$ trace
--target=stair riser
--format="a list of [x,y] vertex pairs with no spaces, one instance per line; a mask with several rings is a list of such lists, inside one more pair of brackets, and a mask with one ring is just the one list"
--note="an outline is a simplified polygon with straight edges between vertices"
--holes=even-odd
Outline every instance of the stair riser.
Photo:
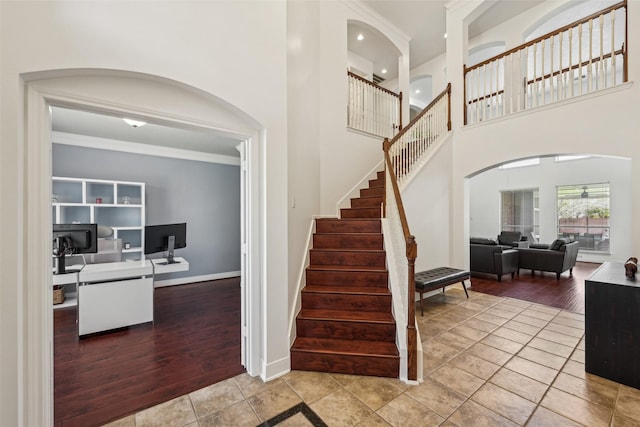
[[391,295],[376,295],[348,294],[302,291],[302,306],[309,309],[347,310],[362,311],[377,311],[390,312],[391,308]]
[[341,321],[306,319],[297,318],[296,321],[296,328],[297,336],[302,337],[331,338],[337,338],[351,340],[364,340],[394,342],[396,338],[396,331],[395,324],[381,324],[361,322]]
[[382,202],[382,197],[365,197],[363,198],[355,198],[351,199],[351,207],[354,208],[371,207],[375,207],[379,209]]
[[381,207],[367,207],[365,208],[344,208],[340,210],[340,214],[341,218],[381,218]]
[[306,285],[340,286],[354,286],[368,288],[388,288],[388,275],[387,271],[379,272],[339,271],[341,270],[331,271],[306,270]]
[[369,180],[368,183],[369,184],[369,188],[384,187],[384,178],[376,178],[378,179]]
[[361,189],[360,192],[360,197],[378,196],[382,196],[384,193],[384,188],[380,187],[375,187],[373,188]]
[[316,233],[381,233],[381,223],[379,219],[348,220],[334,219],[319,220],[316,220]]
[[336,354],[328,354],[296,351],[292,349],[291,354],[291,368],[295,370],[301,370],[336,373],[385,377],[398,378],[399,374],[399,358],[368,356],[359,356]]
[[381,234],[373,235],[348,235],[342,234],[338,235],[328,234],[315,234],[313,237],[313,247],[317,249],[360,249],[383,250],[383,237]]
[[312,249],[310,252],[310,263],[313,265],[328,265],[351,266],[364,266],[385,268],[385,252],[373,252],[375,253],[352,251],[325,251]]

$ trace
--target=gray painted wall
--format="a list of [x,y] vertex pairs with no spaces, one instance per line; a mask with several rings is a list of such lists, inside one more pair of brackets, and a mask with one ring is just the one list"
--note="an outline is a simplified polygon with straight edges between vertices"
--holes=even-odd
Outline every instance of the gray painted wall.
[[[187,248],[176,250],[176,256],[182,256],[190,262],[190,271],[162,275],[159,280],[240,271],[240,167],[236,166],[127,153],[57,144],[52,144],[53,176],[146,182],[146,225],[187,222]],[[159,257],[163,254],[153,254],[148,257]]]

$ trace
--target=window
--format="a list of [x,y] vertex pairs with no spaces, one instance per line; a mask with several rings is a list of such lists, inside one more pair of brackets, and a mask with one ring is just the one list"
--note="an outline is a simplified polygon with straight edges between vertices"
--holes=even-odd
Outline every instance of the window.
[[528,189],[524,190],[501,191],[501,231],[518,231],[530,241],[537,242],[539,234],[539,204],[538,189]]
[[506,169],[522,167],[526,166],[530,166],[539,165],[540,163],[540,158],[529,158],[531,159],[527,159],[508,163],[499,166],[499,169]]
[[579,242],[579,248],[583,250],[608,253],[610,246],[610,190],[609,183],[598,183],[596,184],[583,184],[557,187],[557,195],[558,237],[570,238]]

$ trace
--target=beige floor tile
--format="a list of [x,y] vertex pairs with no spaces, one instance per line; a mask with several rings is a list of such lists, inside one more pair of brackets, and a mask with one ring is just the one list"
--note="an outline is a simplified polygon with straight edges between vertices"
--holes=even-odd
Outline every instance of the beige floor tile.
[[479,313],[485,310],[487,307],[470,300],[469,300],[462,302],[459,307],[463,308],[472,312]]
[[431,339],[423,343],[423,353],[427,356],[431,358],[435,358],[444,361],[448,360],[453,357],[461,351],[460,349],[450,346],[446,344],[439,337],[437,338]]
[[540,350],[534,347],[526,346],[518,353],[518,356],[526,359],[557,370],[560,370],[563,366],[566,360],[566,358],[561,357],[545,351]]
[[403,391],[403,392],[413,386],[408,384],[407,384],[399,379],[397,378],[388,378],[384,377],[386,378],[381,378],[386,381],[395,387]]
[[438,316],[438,320],[445,321],[449,322],[452,326],[467,320],[474,315],[474,313],[454,311],[453,309],[447,311],[443,313]]
[[511,320],[502,326],[510,329],[520,332],[533,336],[534,336],[543,328],[536,326],[530,325],[513,320]]
[[382,378],[372,377],[361,377],[361,379],[344,387],[375,412],[377,410],[395,398],[402,393],[401,389],[393,385]]
[[636,427],[640,426],[640,420],[635,420],[631,419],[619,414],[619,413],[614,412],[613,418],[611,424],[612,427]]
[[464,352],[478,357],[493,363],[501,365],[505,364],[513,355],[510,353],[503,351],[499,349],[485,344],[480,342],[475,344]]
[[377,414],[392,426],[397,427],[415,426],[419,425],[432,426],[438,426],[444,419],[417,401],[403,393],[392,401],[378,410]]
[[197,421],[193,408],[187,394],[169,401],[150,408],[137,413],[135,417],[136,427],[166,427],[177,426],[181,427],[190,423]]
[[537,427],[581,427],[581,425],[569,419],[547,409],[543,407],[538,407],[535,411],[526,426]]
[[463,350],[469,347],[475,343],[475,340],[470,339],[463,336],[458,335],[450,331],[444,333],[437,337],[437,340],[446,345],[450,347],[455,348],[459,350]]
[[472,374],[485,380],[489,379],[500,367],[500,365],[495,364],[473,355],[467,352],[463,352],[449,361],[448,364],[455,367]]
[[582,363],[570,360],[569,359],[563,368],[562,372],[569,374],[582,379],[596,382],[616,387],[620,384],[615,382],[599,376],[588,373],[585,370],[585,365]]
[[576,349],[571,356],[570,359],[571,360],[581,363],[585,363],[585,352],[584,350]]
[[418,386],[411,387],[406,393],[413,398],[445,419],[458,408],[466,399],[465,397],[432,379],[426,378],[424,382]]
[[581,338],[574,337],[567,335],[547,330],[542,330],[537,336],[537,337],[561,344],[571,347],[576,347]]
[[617,402],[615,408],[617,413],[633,420],[640,424],[640,390],[623,385],[620,385]]
[[541,403],[541,406],[589,427],[608,426],[612,415],[612,411],[601,406],[592,403],[552,387],[548,391]]
[[347,374],[343,374],[331,373],[330,376],[340,384],[340,385],[345,386],[351,383],[360,379],[360,376]]
[[235,381],[232,378],[195,391],[189,394],[195,413],[198,418],[202,418],[214,412],[244,400],[244,396],[242,394]]
[[501,327],[491,333],[491,334],[517,342],[521,344],[525,344],[529,342],[533,337],[533,335],[528,334],[505,327]]
[[473,319],[477,319],[486,322],[493,324],[497,326],[500,326],[507,322],[509,319],[490,314],[486,312],[482,312],[474,317]]
[[199,427],[254,427],[259,424],[261,420],[257,416],[247,401],[243,401],[233,405],[199,420]]
[[240,390],[246,398],[280,384],[284,381],[280,378],[264,383],[260,377],[253,377],[246,373],[237,376],[233,378]]
[[553,323],[558,324],[578,329],[583,330],[584,330],[584,324],[585,326],[584,320],[578,320],[570,318],[558,316],[553,320],[552,324]]
[[490,382],[535,403],[539,403],[543,397],[549,386],[519,373],[502,367],[490,380]]
[[101,427],[135,427],[135,414],[112,422],[104,425]]
[[427,353],[423,351],[423,373],[425,377],[438,368],[446,362],[440,359],[433,357]]
[[450,332],[460,336],[464,337],[473,341],[478,341],[485,337],[488,333],[480,330],[469,327],[463,324],[455,327],[450,330]]
[[511,301],[513,300],[507,300],[495,305],[494,308],[501,310],[507,311],[512,313],[517,314],[521,312],[525,309],[525,307],[521,305],[514,305]]
[[539,304],[535,303],[530,304],[530,309],[549,313],[553,314],[554,316],[557,315],[562,312],[562,310],[557,308]]
[[527,316],[539,319],[544,321],[547,322],[551,320],[555,317],[557,313],[550,313],[545,311],[541,311],[534,309],[531,307],[522,312],[521,314]]
[[567,346],[543,339],[536,337],[528,343],[528,346],[554,354],[562,357],[566,359],[570,356],[573,351],[572,347]]
[[512,318],[516,315],[519,314],[512,311],[502,309],[497,305],[486,310],[484,313],[491,315],[492,315],[503,318],[508,320]]
[[278,427],[313,427],[313,423],[307,419],[305,415],[299,412],[294,415],[282,421],[277,424]]
[[343,389],[339,389],[317,401],[310,405],[311,409],[329,426],[354,426],[374,412],[349,392]]
[[556,332],[575,337],[580,338],[585,334],[584,329],[575,328],[556,323],[552,321],[546,327],[545,325],[545,330]]
[[583,313],[579,313],[563,310],[558,314],[558,317],[564,317],[576,320],[579,320],[584,321],[585,316]]
[[517,424],[486,408],[468,399],[448,420],[458,426],[491,427],[508,427],[517,426]]
[[445,364],[430,374],[430,378],[435,380],[444,385],[452,389],[462,395],[468,397],[472,395],[484,382],[483,380],[456,367]]
[[481,340],[481,343],[488,345],[513,354],[517,353],[524,345],[519,343],[491,334]]
[[532,305],[530,302],[513,298],[505,298],[504,303],[523,308],[526,308]]
[[513,320],[530,325],[539,327],[543,327],[549,322],[544,320],[543,320],[523,314],[522,313],[513,318]]
[[467,321],[462,323],[461,322],[461,326],[467,326],[474,329],[484,332],[488,333],[498,328],[499,326],[492,323],[483,321],[477,318],[477,316]]
[[[450,329],[454,325],[448,325],[430,324],[426,319],[423,323],[420,319],[418,322],[418,327],[420,331],[420,336],[423,341],[428,339],[433,338],[445,332]],[[416,317],[418,320],[419,316]]]
[[[606,385],[602,383],[595,381],[584,380],[568,374],[561,372],[553,383],[553,387],[574,395],[581,398],[608,408],[613,408],[615,404],[618,391],[618,386]],[[637,403],[640,405],[640,401]]]
[[283,381],[278,384],[266,390],[249,397],[247,401],[261,420],[265,421],[286,410],[294,406],[302,401],[299,395],[295,393],[291,387]]
[[583,335],[583,337],[580,341],[577,347],[575,347],[581,350],[585,350],[585,338]]
[[536,407],[536,404],[502,388],[490,383],[485,383],[470,399],[516,423],[521,425],[525,423]]
[[375,413],[373,413],[367,417],[357,424],[357,427],[390,427],[390,424],[385,421],[382,417]]
[[511,370],[546,384],[551,384],[558,372],[553,369],[525,359],[516,356],[506,363],[505,367]]
[[308,404],[314,402],[319,399],[336,390],[340,385],[330,374],[306,371],[292,371],[282,379]]

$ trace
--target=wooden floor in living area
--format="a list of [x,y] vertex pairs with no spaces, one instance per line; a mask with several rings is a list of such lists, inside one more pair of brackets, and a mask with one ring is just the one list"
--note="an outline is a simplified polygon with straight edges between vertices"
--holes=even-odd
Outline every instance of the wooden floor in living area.
[[601,265],[597,263],[577,262],[573,270],[573,275],[569,276],[569,271],[562,274],[559,280],[555,279],[557,274],[537,271],[532,275],[531,270],[523,270],[512,279],[510,275],[504,275],[499,283],[495,275],[473,274],[471,281],[471,289],[478,292],[505,297],[509,297],[554,307],[578,313],[584,314],[584,281]]
[[136,326],[79,339],[76,328],[76,308],[54,310],[54,417],[56,426],[97,426],[240,374],[244,372],[241,362],[240,315],[241,310],[239,277],[156,289],[154,298],[155,323]]

